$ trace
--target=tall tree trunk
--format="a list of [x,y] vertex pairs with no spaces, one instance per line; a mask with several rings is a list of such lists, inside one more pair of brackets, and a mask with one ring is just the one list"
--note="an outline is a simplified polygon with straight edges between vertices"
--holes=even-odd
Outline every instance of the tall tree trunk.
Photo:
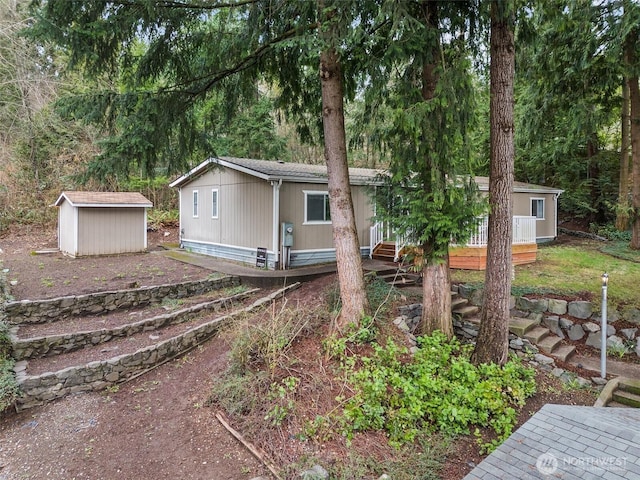
[[490,77],[490,134],[491,140],[489,198],[490,211],[488,227],[487,265],[480,327],[473,358],[474,363],[496,363],[502,365],[508,360],[508,337],[509,305],[511,285],[512,250],[512,227],[514,167],[514,81],[515,51],[513,25],[514,21],[514,2],[494,0],[491,4]]
[[633,218],[631,248],[636,250],[640,249],[640,93],[638,77],[630,78],[629,84],[630,102],[630,113],[631,119],[630,126],[631,146],[632,168],[632,194]]
[[[454,336],[451,308],[451,287],[448,255],[443,259],[432,259],[428,252],[436,250],[435,237],[422,245],[424,260],[422,269],[423,283],[423,306],[421,320],[417,330],[418,335],[431,335],[435,330],[440,330],[450,339]],[[422,86],[421,91],[423,101],[428,102],[434,99],[439,78],[437,72],[440,49],[436,42],[431,52],[430,59],[422,67]],[[422,2],[422,9],[426,28],[438,29],[438,15],[436,2]],[[439,175],[442,185],[446,184],[445,175],[430,158],[426,158],[432,172],[437,169],[434,175]],[[426,184],[422,186],[427,191],[433,188],[430,184]]]
[[[626,231],[628,227],[629,217],[628,206],[629,208],[629,184],[630,162],[630,110],[629,87],[629,77],[624,77],[623,88],[621,124],[621,150],[619,180],[619,188],[618,205],[616,211],[616,219],[615,224],[618,231]],[[625,52],[625,57],[627,56],[627,52]]]
[[[334,245],[336,249],[336,258],[342,308],[335,326],[339,331],[351,323],[358,325],[362,316],[369,313],[369,306],[366,294],[361,256],[351,192],[348,168],[344,119],[342,73],[336,48],[328,48],[320,53],[320,69],[325,155],[328,173],[328,188]],[[320,2],[321,12],[324,3]]]

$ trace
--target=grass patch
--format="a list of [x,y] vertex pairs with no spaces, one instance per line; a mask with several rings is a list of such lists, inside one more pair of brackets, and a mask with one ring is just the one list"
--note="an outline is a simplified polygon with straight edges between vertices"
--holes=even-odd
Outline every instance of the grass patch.
[[[400,291],[383,280],[374,276],[366,285],[367,296],[371,310],[375,316],[384,316],[393,302],[398,299],[401,295]],[[341,303],[339,287],[337,284],[327,290],[325,300],[331,312],[338,312],[341,307]]]
[[[584,241],[576,245],[559,245],[541,246],[538,250],[536,262],[532,264],[515,266],[515,279],[512,283],[512,293],[516,295],[556,293],[560,295],[579,296],[588,299],[592,296],[599,296],[601,291],[601,274],[606,271],[609,275],[608,299],[614,305],[637,304],[637,286],[640,282],[640,252],[633,252],[627,246],[625,251],[620,242],[607,243],[605,247],[599,242]],[[452,281],[462,283],[483,284],[485,272],[457,270],[451,270]],[[603,248],[610,248],[611,253],[603,252]],[[613,257],[613,250],[620,254]]]
[[629,241],[613,241],[607,243],[601,247],[600,251],[605,254],[620,259],[627,261],[636,263],[640,263],[640,250],[633,250],[629,248]]

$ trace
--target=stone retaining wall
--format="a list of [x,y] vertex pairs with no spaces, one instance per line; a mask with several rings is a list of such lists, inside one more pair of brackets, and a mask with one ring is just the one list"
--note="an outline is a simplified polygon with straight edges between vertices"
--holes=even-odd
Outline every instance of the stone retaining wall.
[[116,310],[142,306],[155,303],[159,303],[166,298],[182,298],[201,294],[214,290],[239,285],[240,281],[239,277],[225,276],[217,278],[209,278],[202,280],[156,286],[150,286],[133,289],[103,292],[54,298],[43,300],[26,300],[9,302],[4,305],[4,313],[9,323],[14,324],[26,323],[33,324],[50,322],[74,316],[99,314]]
[[107,342],[114,338],[130,336],[140,332],[155,330],[170,325],[185,322],[201,314],[218,310],[235,302],[244,299],[250,294],[255,293],[259,289],[254,289],[249,291],[226,298],[203,303],[129,324],[110,329],[103,329],[92,331],[78,332],[24,339],[13,338],[13,357],[17,360],[51,356],[71,352],[89,346]]
[[[600,304],[595,305],[588,301],[578,300],[573,301],[551,298],[541,298],[511,297],[511,309],[521,312],[520,316],[524,316],[537,319],[554,334],[563,339],[567,338],[572,341],[583,341],[586,345],[597,349],[601,349],[601,319]],[[640,357],[640,338],[638,334],[640,326],[640,309],[632,305],[628,305],[619,310],[612,306],[607,309],[607,348],[621,355],[634,352]],[[480,305],[482,294],[482,290],[474,290],[464,285],[458,285],[458,293],[476,305]],[[616,328],[615,323],[622,320],[638,326],[633,328]]]
[[26,376],[26,361],[20,361],[16,366],[16,371],[22,394],[15,404],[18,411],[43,404],[71,393],[102,389],[111,384],[125,381],[181,354],[198,345],[211,337],[227,322],[236,316],[242,315],[270,302],[290,290],[297,288],[300,284],[293,284],[258,300],[251,305],[238,311],[195,327],[179,335],[152,346],[146,347],[131,354],[122,355],[103,361],[94,361],[82,366],[68,368],[55,372],[49,372],[34,376]]

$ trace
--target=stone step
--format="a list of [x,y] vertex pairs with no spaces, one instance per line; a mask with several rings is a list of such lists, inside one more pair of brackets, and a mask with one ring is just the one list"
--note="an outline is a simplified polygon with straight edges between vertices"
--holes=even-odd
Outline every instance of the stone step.
[[476,306],[472,305],[464,305],[466,306],[459,307],[452,311],[452,313],[466,319],[468,317],[470,317],[478,313],[480,309]]
[[451,305],[451,310],[454,311],[458,308],[460,308],[468,304],[468,300],[462,297],[454,297],[456,298],[452,298]]
[[625,377],[621,379],[618,385],[620,389],[640,396],[640,380]]
[[613,401],[635,408],[640,408],[640,396],[633,393],[618,389],[613,392]]
[[575,354],[576,350],[575,346],[571,345],[560,345],[550,354],[554,357],[563,362],[566,362]]
[[537,320],[520,317],[511,317],[509,321],[509,331],[514,334],[522,338],[524,337],[526,333],[530,331],[539,325],[539,321]]
[[556,349],[561,343],[562,339],[559,337],[550,333],[535,344],[545,353],[549,354],[553,354]]
[[528,340],[532,343],[537,345],[545,338],[551,333],[548,328],[542,327],[538,325],[528,331],[524,334],[524,338]]

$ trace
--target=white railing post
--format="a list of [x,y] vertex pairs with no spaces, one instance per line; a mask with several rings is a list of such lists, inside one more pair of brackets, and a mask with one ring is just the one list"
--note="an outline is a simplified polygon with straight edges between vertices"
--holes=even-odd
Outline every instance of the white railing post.
[[370,227],[370,258],[372,258],[373,252],[378,245],[383,242],[384,236],[384,226],[381,222],[377,222],[377,223]]

